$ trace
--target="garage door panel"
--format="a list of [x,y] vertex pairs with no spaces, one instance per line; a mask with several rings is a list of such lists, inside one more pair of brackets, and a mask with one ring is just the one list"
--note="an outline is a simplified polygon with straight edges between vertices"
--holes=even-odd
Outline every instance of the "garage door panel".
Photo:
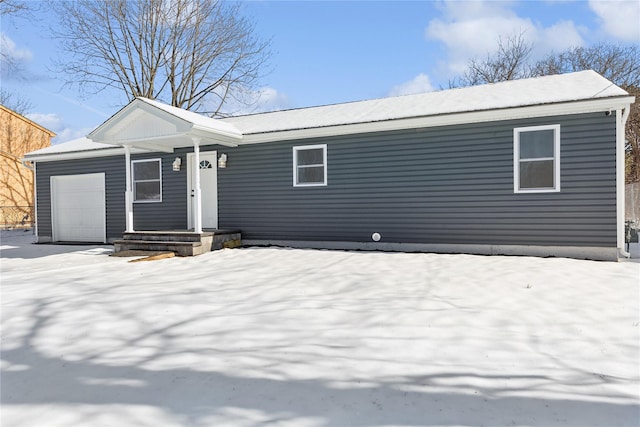
[[105,206],[105,173],[76,175],[56,176],[51,177],[52,223],[54,241],[83,242],[105,242],[106,235]]

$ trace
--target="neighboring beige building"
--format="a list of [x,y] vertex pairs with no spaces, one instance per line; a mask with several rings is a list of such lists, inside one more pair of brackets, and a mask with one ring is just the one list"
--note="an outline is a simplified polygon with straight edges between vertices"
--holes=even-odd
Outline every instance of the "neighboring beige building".
[[51,138],[56,134],[29,119],[5,107],[0,104],[0,227],[27,225],[33,223],[35,216],[33,211],[34,201],[33,172],[22,164],[21,159],[25,153],[47,147],[51,145]]

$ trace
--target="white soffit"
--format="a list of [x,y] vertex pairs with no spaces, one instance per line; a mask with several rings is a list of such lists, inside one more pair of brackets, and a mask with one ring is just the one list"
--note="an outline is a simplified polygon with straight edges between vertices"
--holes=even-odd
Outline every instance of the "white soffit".
[[117,145],[128,145],[152,150],[169,151],[177,147],[184,147],[193,145],[193,137],[200,138],[203,143],[216,143],[235,146],[242,137],[241,133],[232,125],[195,113],[144,98],[136,98],[126,106],[88,135],[91,140],[102,143]]

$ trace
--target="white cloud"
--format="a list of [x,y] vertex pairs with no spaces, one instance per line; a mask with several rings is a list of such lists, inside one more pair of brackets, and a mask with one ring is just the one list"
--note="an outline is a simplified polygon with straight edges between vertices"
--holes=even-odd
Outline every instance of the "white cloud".
[[413,79],[395,86],[389,91],[389,96],[396,96],[420,93],[433,91],[434,89],[428,76],[423,73],[421,73]]
[[532,59],[539,58],[553,50],[558,51],[573,46],[579,46],[584,43],[581,33],[584,29],[575,25],[572,21],[559,21],[548,28],[525,17],[519,17],[511,8],[511,2],[484,1],[468,2],[447,1],[441,4],[442,17],[431,20],[426,29],[427,38],[442,42],[447,49],[447,60],[441,65],[446,73],[457,74],[465,70],[468,62],[472,58],[483,57],[495,51],[500,37],[504,42],[507,38],[522,34],[526,42],[533,44]]
[[558,52],[567,48],[580,46],[585,43],[581,35],[581,31],[586,31],[582,27],[578,27],[571,21],[560,21],[553,25],[542,29],[538,28],[536,32],[535,47],[533,54],[537,56],[549,54],[553,51]]
[[54,130],[57,136],[52,139],[52,144],[61,143],[84,137],[91,132],[94,128],[89,127],[80,129],[68,127],[64,127],[58,130]]
[[620,40],[632,42],[640,42],[640,4],[637,0],[631,1],[617,1],[613,2],[598,0],[589,0],[589,8],[600,18],[602,29],[608,34]]
[[56,133],[56,135],[52,140],[52,144],[64,142],[79,138],[85,136],[94,129],[90,127],[74,128],[65,123],[62,117],[54,113],[32,113],[27,115],[27,117],[42,126]]
[[289,98],[284,93],[280,92],[273,88],[269,87],[260,88],[256,93],[257,95],[256,112],[263,112],[279,110],[287,108],[289,104]]
[[20,69],[22,65],[32,60],[33,56],[30,50],[18,48],[15,42],[10,37],[3,33],[0,33],[0,77],[7,79],[13,77],[16,71]]
[[26,115],[29,119],[46,128],[50,130],[55,131],[54,129],[58,129],[62,124],[62,120],[57,114],[53,113],[31,113]]
[[[264,87],[256,90],[246,89],[239,89],[236,87],[234,91],[228,96],[222,109],[224,115],[238,115],[258,113],[279,110],[288,108],[290,103],[288,97],[284,94],[271,87]],[[205,102],[205,109],[209,111],[214,111],[220,98],[214,96],[209,102]]]

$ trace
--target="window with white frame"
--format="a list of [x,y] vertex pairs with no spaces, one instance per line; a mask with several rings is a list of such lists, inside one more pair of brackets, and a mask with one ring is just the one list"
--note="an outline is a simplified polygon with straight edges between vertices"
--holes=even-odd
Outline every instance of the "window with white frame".
[[136,160],[132,161],[132,182],[134,202],[162,202],[161,159],[150,159],[148,160]]
[[314,145],[293,147],[293,185],[297,187],[300,186],[327,186],[327,147],[325,143],[321,145]]
[[517,128],[514,129],[514,192],[519,193],[546,192],[560,192],[560,124]]

